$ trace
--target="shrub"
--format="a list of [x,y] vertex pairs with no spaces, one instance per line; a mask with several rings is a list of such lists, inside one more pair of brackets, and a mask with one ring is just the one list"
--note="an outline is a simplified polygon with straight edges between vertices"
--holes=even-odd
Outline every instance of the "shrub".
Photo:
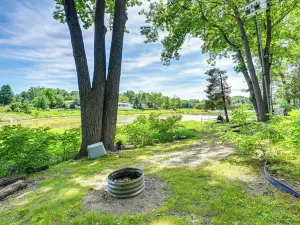
[[10,105],[9,107],[10,111],[16,112],[20,112],[21,110],[21,106],[20,108],[21,104],[20,102],[16,102],[11,104]]
[[[223,140],[230,141],[236,145],[241,152],[246,153],[250,153],[258,149],[262,149],[269,143],[276,144],[276,146],[283,146],[296,151],[299,151],[300,143],[300,115],[299,111],[292,111],[290,116],[272,116],[270,120],[266,123],[261,123],[259,122],[250,124],[240,129],[240,133],[237,133],[231,130],[224,132],[222,136]],[[245,117],[241,116],[242,119],[236,121],[240,122],[245,121]]]
[[40,111],[38,110],[33,110],[32,113],[32,117],[35,118],[39,118],[40,116]]
[[282,108],[284,108],[285,112],[289,112],[293,110],[292,109],[295,107],[291,104],[289,104],[285,102],[280,102],[279,106]]
[[33,108],[31,104],[27,101],[23,101],[25,102],[20,103],[22,102],[17,102],[13,103],[9,106],[9,110],[15,112],[22,112],[28,114],[30,114],[32,112],[32,108]]
[[174,136],[179,136],[183,135],[189,137],[195,136],[195,131],[185,129],[183,126],[179,125],[179,121],[181,120],[181,116],[172,116],[165,119],[161,119],[158,114],[151,114],[147,117],[143,115],[138,117],[133,123],[122,126],[118,128],[118,135],[116,140],[119,140],[142,146],[165,142],[173,140]]
[[29,128],[18,125],[14,125],[12,126],[5,126],[0,128],[0,176],[10,175],[12,173],[28,173],[34,171],[39,168],[44,166],[53,164],[62,161],[73,159],[80,146],[80,128],[74,128],[67,130],[61,134],[52,132],[47,128]]
[[52,142],[53,138],[51,134],[49,133],[47,128],[27,128],[20,125],[14,125],[12,126],[5,126],[1,128],[0,133],[0,171],[1,175],[7,175],[12,172],[19,173],[24,173],[31,169],[38,168],[50,164],[50,156],[48,150]]
[[231,122],[237,124],[244,124],[250,119],[251,115],[247,112],[245,111],[249,109],[249,105],[241,105],[240,107],[232,111],[232,115]]
[[[222,139],[224,141],[228,141],[236,145],[238,151],[244,154],[252,154],[255,150],[260,148],[261,146],[261,136],[256,133],[237,133],[231,130],[224,133],[223,132]],[[249,131],[253,128],[248,127]]]
[[65,130],[64,133],[60,134],[56,134],[57,136],[57,140],[56,144],[55,149],[52,150],[52,156],[55,160],[56,161],[65,161],[70,159],[74,159],[74,158],[78,151],[80,146],[81,139],[80,132],[81,132],[80,128],[70,128],[72,129]]

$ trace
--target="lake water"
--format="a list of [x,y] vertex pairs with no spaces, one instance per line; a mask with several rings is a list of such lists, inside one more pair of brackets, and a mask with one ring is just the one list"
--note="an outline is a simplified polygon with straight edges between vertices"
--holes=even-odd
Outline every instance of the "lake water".
[[[4,123],[0,124],[0,126],[12,124],[21,124],[28,127],[49,127],[53,129],[54,130],[62,130],[80,126],[80,117],[74,117],[70,118],[48,118],[38,119],[19,121],[12,121],[8,123]],[[216,116],[198,115],[182,115],[182,121],[199,121],[216,120]],[[130,123],[134,121],[138,116],[139,115],[118,115],[118,119],[117,123],[118,125],[122,125]],[[162,118],[166,118],[168,116],[162,116]]]

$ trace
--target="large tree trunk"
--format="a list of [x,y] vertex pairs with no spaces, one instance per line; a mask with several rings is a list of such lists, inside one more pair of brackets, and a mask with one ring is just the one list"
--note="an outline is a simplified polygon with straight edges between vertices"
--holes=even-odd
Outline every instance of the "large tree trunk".
[[[270,9],[270,5],[266,12],[266,31],[267,29],[266,38],[266,43],[265,48],[262,48],[260,44],[261,38],[260,40],[259,33],[259,25],[257,21],[258,20],[255,20],[256,32],[257,36],[258,54],[261,64],[262,69],[264,65],[264,69],[261,70],[263,74],[262,79],[263,99],[265,103],[266,111],[269,112],[268,104],[272,105],[271,104],[271,81],[270,77],[271,69],[271,64],[270,60],[269,51],[271,43],[272,35],[272,25],[271,20]],[[263,52],[261,56],[261,51]]]
[[[266,107],[266,110],[270,113],[269,111],[268,104],[270,104],[270,111],[271,109],[271,80],[270,76],[271,70],[271,63],[267,60],[269,59],[264,58],[265,74],[264,73],[265,78],[262,79],[263,95],[263,99],[265,103]],[[269,103],[268,101],[269,98]],[[267,87],[267,91],[266,89]]]
[[76,157],[78,159],[87,156],[87,146],[98,142],[102,141],[103,129],[103,122],[104,100],[105,93],[106,73],[106,61],[105,42],[106,28],[104,24],[105,8],[105,0],[97,0],[96,4],[95,25],[94,48],[94,72],[92,88],[89,87],[90,90],[86,96],[82,96],[87,100],[83,101],[85,105],[81,105],[82,139],[82,143],[81,148],[79,152]]
[[[87,145],[97,142],[101,141],[102,122],[101,101],[103,106],[102,96],[99,96],[100,91],[96,88],[92,90],[91,85],[87,61],[82,34],[78,18],[75,4],[74,0],[65,0],[64,3],[66,18],[70,33],[73,51],[77,73],[79,92],[80,97],[81,113],[82,141],[81,148],[75,159],[81,158],[87,155]],[[96,87],[99,83],[98,79],[95,85]]]
[[108,71],[108,76],[105,91],[105,95],[103,129],[103,141],[107,149],[113,150],[114,146],[114,140],[116,132],[117,114],[118,110],[119,88],[121,72],[121,67],[123,46],[125,26],[127,20],[126,7],[126,0],[116,0],[115,3],[114,21],[112,38],[110,55]]
[[236,8],[235,11],[237,23],[239,27],[240,33],[244,48],[248,69],[249,72],[251,77],[253,88],[257,105],[258,113],[259,117],[259,121],[263,122],[268,120],[268,113],[265,102],[263,100],[261,92],[259,83],[257,78],[255,69],[251,52],[250,46],[245,29],[244,30],[244,25],[242,21],[239,16],[238,11]]
[[[270,5],[266,11],[266,42],[265,47],[263,51],[263,57],[264,55],[263,61],[265,68],[265,72],[266,82],[267,83],[262,86],[266,89],[267,87],[267,90],[264,90],[264,99],[267,105],[270,104],[270,109],[272,112],[272,104],[271,97],[272,99],[271,92],[271,68],[272,64],[270,54],[270,49],[272,38],[272,30],[271,9],[272,5]],[[267,100],[269,97],[269,103]]]
[[223,104],[226,120],[226,122],[229,122],[229,118],[227,109],[226,98],[224,89],[223,80],[222,74],[220,74],[221,87],[222,95]]
[[95,98],[95,104],[93,105],[95,112],[97,120],[97,125],[101,128],[98,135],[101,141],[103,138],[103,122],[104,100],[105,95],[106,77],[106,54],[105,37],[107,30],[105,26],[105,10],[106,6],[105,4],[105,0],[97,0],[96,4],[95,19],[95,25],[94,48],[94,74],[92,88],[92,98]]
[[247,69],[244,58],[241,51],[238,48],[237,53],[237,58],[239,61],[239,62],[243,68],[242,71],[243,74],[247,84],[249,92],[250,92],[250,101],[252,102],[256,115],[258,121],[259,119],[259,117],[257,104],[254,91],[252,82]]
[[101,105],[100,107],[101,101],[101,96],[97,95],[95,95],[92,90],[90,94],[91,95],[87,96],[86,95],[87,100],[82,102],[84,102],[84,104],[83,105],[81,101],[81,120],[82,138],[82,142],[80,150],[75,158],[75,159],[79,159],[88,155],[87,148],[88,145],[96,143],[101,141],[102,127],[102,112],[100,111]]

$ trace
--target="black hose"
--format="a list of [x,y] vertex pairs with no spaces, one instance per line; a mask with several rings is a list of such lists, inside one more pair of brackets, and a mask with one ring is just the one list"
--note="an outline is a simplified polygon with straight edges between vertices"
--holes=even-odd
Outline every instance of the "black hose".
[[284,184],[279,181],[271,176],[267,171],[266,169],[267,165],[267,161],[265,159],[264,168],[264,176],[269,182],[271,184],[276,188],[282,191],[290,194],[299,199],[300,199],[300,193],[299,193],[295,190],[287,185]]

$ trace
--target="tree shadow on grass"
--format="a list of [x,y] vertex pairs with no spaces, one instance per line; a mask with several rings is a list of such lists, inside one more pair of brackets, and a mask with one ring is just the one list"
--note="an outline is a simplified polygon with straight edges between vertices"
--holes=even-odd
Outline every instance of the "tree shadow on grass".
[[[175,217],[174,224],[179,224],[183,221],[189,224],[231,224],[235,223],[248,224],[299,224],[300,205],[298,201],[287,195],[276,191],[258,194],[247,190],[248,184],[256,180],[251,178],[258,176],[254,164],[247,164],[246,159],[234,159],[235,155],[224,159],[193,166],[179,165],[169,168],[159,166],[151,161],[158,154],[180,152],[197,152],[201,154],[202,148],[189,150],[195,146],[196,141],[182,141],[180,147],[167,144],[135,150],[128,151],[92,161],[87,160],[62,163],[51,168],[47,171],[32,175],[30,179],[36,181],[36,189],[24,193],[18,197],[10,199],[6,206],[0,208],[2,219],[0,223],[7,224],[15,222],[33,224],[39,223],[46,224],[141,224],[150,224],[154,221],[167,220],[171,223]],[[152,212],[144,214],[119,216],[102,211],[92,211],[85,208],[82,201],[91,189],[94,189],[97,184],[102,183],[111,171],[126,166],[143,166],[146,175],[156,177],[166,182],[172,193],[165,201],[161,207]]]

